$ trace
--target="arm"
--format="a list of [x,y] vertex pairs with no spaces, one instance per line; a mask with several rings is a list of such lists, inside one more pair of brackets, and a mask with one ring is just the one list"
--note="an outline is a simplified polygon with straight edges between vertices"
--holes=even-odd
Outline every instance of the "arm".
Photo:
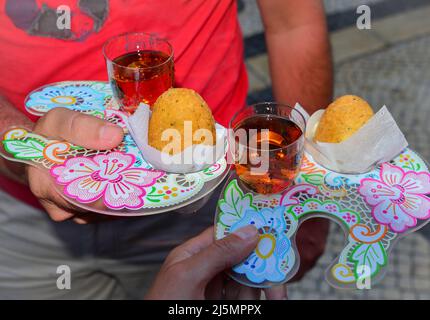
[[[12,126],[18,126],[30,129],[32,129],[34,125],[24,114],[17,109],[13,107],[7,99],[0,95],[0,127],[2,131]],[[22,183],[26,183],[27,181],[25,173],[25,165],[19,163],[8,161],[1,157],[0,158],[0,174],[5,176],[9,178]]]
[[333,89],[333,71],[330,47],[323,4],[321,0],[308,0],[304,1],[288,0],[258,0],[265,31],[273,89],[276,100],[293,106],[297,101],[304,106],[308,112],[312,113],[318,109],[326,107],[332,99]]

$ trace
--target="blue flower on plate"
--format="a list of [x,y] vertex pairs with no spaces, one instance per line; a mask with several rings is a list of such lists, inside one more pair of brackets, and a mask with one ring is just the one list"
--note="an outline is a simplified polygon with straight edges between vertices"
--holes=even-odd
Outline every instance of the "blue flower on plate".
[[71,109],[84,110],[104,110],[104,104],[107,94],[96,90],[88,86],[81,86],[70,85],[66,86],[48,86],[39,91],[32,93],[26,103],[26,107],[38,111],[48,111],[56,107],[63,107]]
[[240,264],[232,269],[239,274],[245,274],[248,279],[257,284],[265,281],[280,282],[284,280],[286,275],[283,270],[282,266],[287,258],[288,253],[291,248],[291,242],[285,234],[287,227],[284,215],[285,207],[280,206],[272,209],[266,207],[260,211],[252,209],[247,210],[242,218],[231,227],[231,232],[251,224],[256,226],[260,233],[260,240],[255,250]]

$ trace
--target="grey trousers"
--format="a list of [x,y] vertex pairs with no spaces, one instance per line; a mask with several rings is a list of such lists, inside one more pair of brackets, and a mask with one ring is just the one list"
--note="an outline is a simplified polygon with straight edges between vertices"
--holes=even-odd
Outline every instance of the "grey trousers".
[[[0,299],[141,299],[149,287],[160,265],[170,250],[187,239],[199,233],[212,224],[220,188],[219,187],[208,199],[203,208],[194,213],[183,213],[173,212],[145,217],[127,218],[88,225],[79,225],[69,221],[59,223],[51,221],[46,213],[24,204],[0,191]],[[70,290],[64,277],[70,275]]]

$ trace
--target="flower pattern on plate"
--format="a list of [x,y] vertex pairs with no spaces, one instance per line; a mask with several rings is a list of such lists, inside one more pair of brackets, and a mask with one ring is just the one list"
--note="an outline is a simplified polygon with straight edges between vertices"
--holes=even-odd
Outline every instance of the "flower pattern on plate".
[[284,216],[285,207],[279,206],[273,209],[265,208],[260,211],[249,209],[247,210],[241,220],[232,225],[230,232],[232,232],[248,225],[253,225],[260,231],[260,239],[256,248],[246,260],[232,269],[239,274],[245,274],[249,280],[255,283],[261,283],[267,280],[273,282],[282,282],[285,278],[285,273],[283,264],[291,247],[290,241],[285,234],[287,227]]
[[32,93],[26,103],[26,107],[31,110],[42,111],[48,111],[57,107],[65,107],[70,109],[89,110],[104,110],[104,100],[108,95],[105,93],[94,89],[88,86],[82,86],[66,85],[68,86],[52,85],[44,88],[40,91]]
[[381,166],[380,173],[380,179],[367,178],[362,180],[358,191],[364,198],[367,204],[372,207],[372,214],[376,221],[383,225],[388,225],[394,232],[403,232],[410,228],[415,227],[417,223],[417,219],[426,219],[430,218],[430,198],[426,195],[430,195],[430,174],[423,172],[418,173],[411,171],[405,172],[402,168],[386,163]]
[[156,180],[165,174],[165,172],[132,167],[135,160],[134,155],[117,152],[113,152],[106,155],[98,155],[93,158],[79,157],[67,160],[64,165],[56,166],[51,169],[51,173],[56,179],[57,183],[64,185],[64,193],[69,197],[83,203],[93,202],[103,197],[104,204],[108,207],[114,209],[119,209],[123,208],[132,209],[137,209],[143,206],[143,198],[146,193],[145,188],[149,187],[155,184]]

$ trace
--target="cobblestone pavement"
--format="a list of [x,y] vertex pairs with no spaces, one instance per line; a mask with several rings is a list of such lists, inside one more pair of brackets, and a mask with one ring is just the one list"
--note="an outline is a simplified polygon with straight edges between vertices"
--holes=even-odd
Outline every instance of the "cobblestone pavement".
[[[426,19],[419,19],[417,15],[430,8],[426,7],[410,12],[406,12],[401,15],[391,16],[384,20],[376,21],[373,30],[367,33],[360,33],[353,26],[331,34],[335,59],[335,96],[351,93],[364,97],[376,108],[387,105],[412,147],[426,159],[430,161],[430,145],[429,141],[430,131],[430,65],[428,61],[430,50],[430,25]],[[325,253],[318,262],[315,268],[300,282],[289,284],[289,298],[294,299],[430,299],[430,225],[416,233],[403,239],[394,247],[386,276],[380,283],[374,285],[371,290],[340,290],[332,288],[325,282],[324,272],[330,263],[341,250],[345,241],[343,231],[333,222]],[[267,66],[267,58],[263,53],[250,57],[247,62],[251,85],[249,101],[264,100],[271,100],[270,79]],[[258,11],[252,1],[247,2],[241,13],[241,22],[245,35],[252,36],[262,31],[258,23]],[[382,0],[373,1],[325,0],[327,14],[350,10],[360,4],[383,4]],[[353,41],[358,43],[355,49]],[[252,14],[247,17],[243,14]]]
[[330,0],[324,0],[324,3],[326,10],[327,13],[331,13],[340,12],[352,9],[354,9],[361,5],[372,5],[381,2],[385,1],[383,0]]
[[[257,5],[255,0],[240,0],[239,3],[240,14],[239,18],[241,23],[244,34],[244,36],[249,36],[257,33],[262,31],[263,29]],[[333,14],[335,13],[357,8],[360,5],[364,4],[369,5],[381,2],[384,0],[324,0],[325,7],[328,14]]]

